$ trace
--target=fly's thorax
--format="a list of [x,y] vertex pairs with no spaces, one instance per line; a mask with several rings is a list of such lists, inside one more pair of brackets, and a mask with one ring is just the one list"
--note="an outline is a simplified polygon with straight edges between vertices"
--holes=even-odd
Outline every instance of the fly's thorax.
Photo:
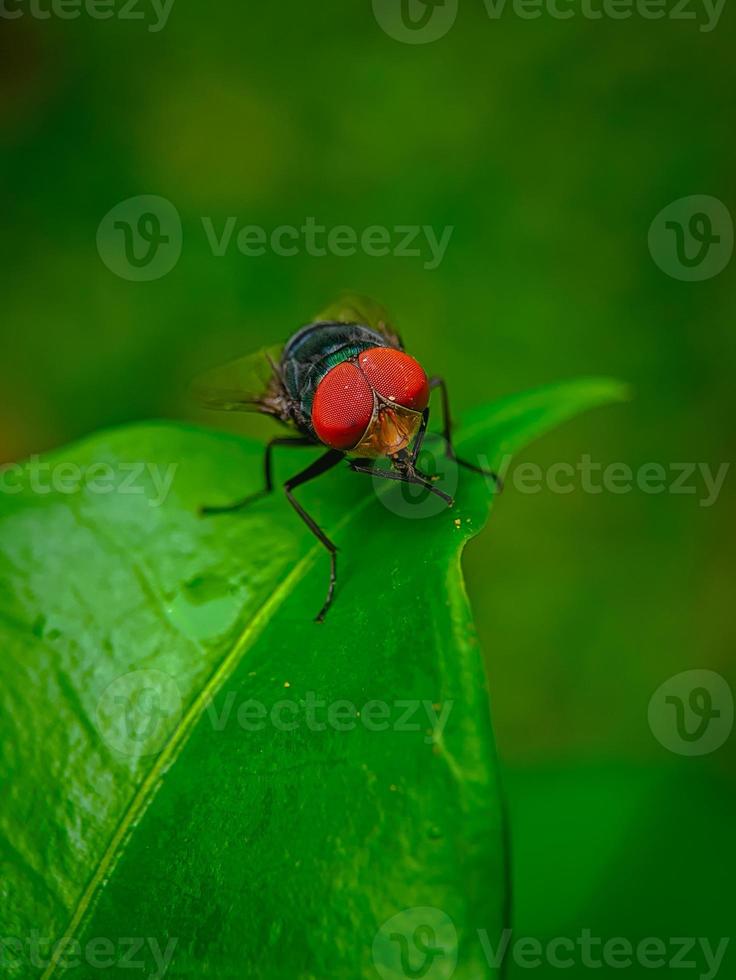
[[354,360],[367,349],[385,344],[387,339],[371,328],[356,324],[346,324],[342,322],[325,321],[310,324],[300,329],[288,342],[282,353],[279,371],[284,390],[291,403],[293,420],[302,431],[314,438],[318,438],[312,423],[313,402],[318,387],[325,376],[336,366],[347,361]]

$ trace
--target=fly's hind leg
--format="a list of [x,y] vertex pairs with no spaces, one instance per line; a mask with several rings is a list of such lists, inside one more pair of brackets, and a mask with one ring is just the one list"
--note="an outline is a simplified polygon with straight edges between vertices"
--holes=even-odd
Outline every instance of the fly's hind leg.
[[274,437],[266,446],[264,456],[264,488],[228,505],[216,506],[201,506],[199,512],[201,516],[210,516],[237,512],[257,500],[271,493],[273,489],[272,468],[272,458],[274,446],[313,446],[314,442],[306,437]]
[[447,456],[455,461],[458,465],[477,473],[491,478],[495,483],[499,494],[503,489],[503,480],[497,473],[489,469],[484,468],[458,457],[455,452],[452,437],[452,425],[449,404],[449,397],[445,380],[440,377],[436,376],[429,379],[430,390],[439,389],[441,397],[443,421],[442,435],[446,445]]

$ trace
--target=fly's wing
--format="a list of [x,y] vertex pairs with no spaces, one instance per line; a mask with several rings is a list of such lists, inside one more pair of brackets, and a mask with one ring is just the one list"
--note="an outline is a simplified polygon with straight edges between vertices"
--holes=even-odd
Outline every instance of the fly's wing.
[[289,419],[288,406],[278,367],[283,345],[262,348],[254,353],[209,370],[194,380],[191,386],[192,395],[207,409],[223,411],[255,411],[272,415],[285,421]]
[[389,345],[403,349],[402,341],[397,331],[391,326],[390,319],[387,312],[383,306],[368,297],[353,293],[347,292],[342,294],[336,301],[320,312],[315,319],[319,321],[334,321],[347,324],[358,324],[367,326],[386,336]]

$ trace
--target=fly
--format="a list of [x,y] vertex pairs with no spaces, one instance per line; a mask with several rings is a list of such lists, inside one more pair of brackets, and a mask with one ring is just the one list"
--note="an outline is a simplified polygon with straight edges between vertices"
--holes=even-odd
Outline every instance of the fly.
[[[195,385],[195,392],[205,407],[215,410],[254,410],[272,416],[299,434],[274,438],[266,445],[264,459],[265,488],[227,506],[201,507],[202,515],[232,514],[273,491],[272,454],[275,446],[321,446],[326,450],[318,459],[283,484],[289,503],[330,555],[330,576],[326,599],[315,620],[322,622],[333,600],[337,576],[337,547],[296,499],[293,491],[347,459],[353,472],[420,486],[444,500],[450,508],[455,501],[432,483],[432,479],[417,468],[417,460],[427,431],[430,393],[437,388],[440,393],[446,455],[459,465],[494,479],[500,487],[498,475],[457,457],[453,445],[447,386],[441,376],[428,377],[417,361],[405,352],[400,336],[389,326],[384,310],[368,299],[347,297],[325,310],[315,321],[301,328],[281,347],[264,350],[206,373]],[[375,461],[386,457],[392,468],[380,468]]]

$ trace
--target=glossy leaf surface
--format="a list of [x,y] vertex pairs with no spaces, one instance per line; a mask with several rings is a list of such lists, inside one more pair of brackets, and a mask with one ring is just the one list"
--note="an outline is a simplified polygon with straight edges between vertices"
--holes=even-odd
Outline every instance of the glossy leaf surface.
[[[486,930],[494,945],[507,915],[502,811],[484,673],[460,570],[462,546],[483,527],[493,500],[493,484],[446,461],[433,440],[441,486],[457,496],[455,507],[340,468],[300,491],[300,499],[340,547],[336,603],[322,626],[311,621],[323,598],[328,566],[325,554],[278,493],[235,515],[202,520],[198,505],[224,503],[260,487],[262,445],[193,427],[151,424],[101,434],[5,477],[7,491],[0,500],[1,765],[2,772],[0,916],[7,976],[129,976],[131,960],[142,964],[146,976],[238,978],[403,976],[433,960],[429,977],[464,977],[496,976],[477,933]],[[548,387],[475,410],[459,423],[457,445],[464,456],[493,465],[567,417],[623,396],[618,384],[594,379]],[[314,458],[312,450],[284,449],[275,464],[280,478],[293,474]]]

